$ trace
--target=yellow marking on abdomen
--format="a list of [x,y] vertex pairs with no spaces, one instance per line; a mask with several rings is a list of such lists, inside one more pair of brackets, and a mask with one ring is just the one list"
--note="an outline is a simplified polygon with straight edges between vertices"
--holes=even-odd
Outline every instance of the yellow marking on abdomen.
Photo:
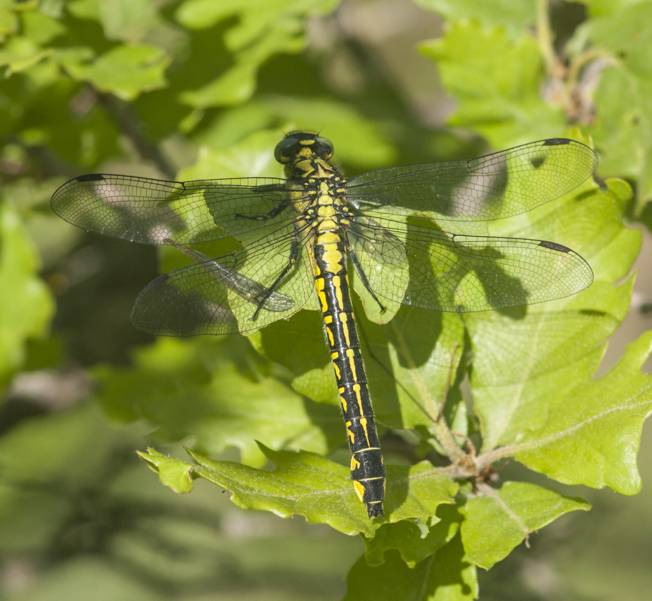
[[340,321],[342,326],[343,333],[345,338],[345,344],[350,347],[350,334],[348,320],[348,314],[342,311],[339,314]]
[[361,417],[360,420],[360,425],[362,426],[367,444],[370,444],[369,441],[367,426],[367,421],[366,417]]
[[353,379],[356,383],[358,380],[358,376],[355,364],[355,352],[351,347],[346,350],[346,355],[349,360],[349,363]]
[[361,467],[361,463],[353,456],[351,458],[350,466],[350,470],[352,471]]
[[365,490],[364,485],[357,481],[353,481],[353,483],[354,489],[360,501],[363,502],[364,498]]
[[[341,271],[343,263],[343,254],[338,250],[336,245],[324,245],[324,251],[322,255],[322,259],[324,263],[324,271],[335,274]],[[334,283],[336,277],[339,281],[339,276],[335,276],[333,279]],[[336,294],[339,286],[339,282],[336,286]],[[341,298],[341,291],[340,296]]]
[[353,431],[349,429],[351,428],[352,423],[349,419],[345,423],[348,438],[349,438],[351,444],[354,444],[355,440],[355,435]]
[[342,289],[340,276],[333,276],[333,282],[335,286],[335,292],[338,305],[340,310],[344,309],[344,303]]
[[320,302],[321,308],[322,313],[326,313],[329,309],[328,302],[325,291],[325,283],[323,277],[318,277],[315,281],[315,288]]
[[331,354],[331,358],[333,367],[339,384],[339,382],[341,378],[341,372],[339,367],[336,361],[339,357],[339,352],[334,350]]
[[353,384],[352,388],[355,394],[359,410],[359,414],[362,415],[363,413],[363,409],[361,391],[361,387],[359,383],[354,383],[356,384]]

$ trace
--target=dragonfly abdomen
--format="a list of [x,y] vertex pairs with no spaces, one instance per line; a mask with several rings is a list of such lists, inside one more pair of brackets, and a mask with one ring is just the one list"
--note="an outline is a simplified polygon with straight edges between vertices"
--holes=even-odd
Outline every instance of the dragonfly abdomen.
[[323,325],[335,373],[339,398],[346,428],[348,444],[352,455],[350,468],[356,494],[366,506],[370,517],[382,516],[385,482],[385,472],[360,345],[353,314],[345,267],[343,245],[340,240],[321,245],[318,241],[315,248],[315,283],[321,306]]

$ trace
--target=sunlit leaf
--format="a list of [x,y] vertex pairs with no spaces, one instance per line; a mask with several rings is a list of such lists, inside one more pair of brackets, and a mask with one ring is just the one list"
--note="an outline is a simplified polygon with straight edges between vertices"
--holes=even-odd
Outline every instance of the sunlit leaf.
[[66,62],[65,65],[70,75],[76,79],[87,81],[92,84],[99,90],[112,93],[125,100],[132,100],[144,92],[159,88],[165,85],[164,71],[169,63],[169,59],[163,51],[157,47],[140,44],[142,45],[119,46],[106,52],[90,63],[76,63]]
[[187,463],[161,453],[150,447],[146,452],[138,452],[138,455],[151,466],[154,471],[157,472],[162,483],[170,488],[177,493],[186,493],[192,491],[192,466]]
[[310,15],[323,14],[333,9],[337,4],[337,0],[321,0],[317,2],[302,0],[256,0],[246,3],[231,0],[217,3],[209,0],[186,0],[177,11],[178,20],[187,27],[200,29],[212,26],[228,18],[237,18],[237,24],[229,29],[225,36],[225,42],[234,55],[234,64],[213,81],[192,91],[184,92],[181,97],[184,102],[196,108],[231,105],[247,100],[255,91],[257,71],[267,60],[279,53],[299,53],[305,45],[304,36],[305,18]]
[[491,492],[482,493],[470,499],[463,508],[464,520],[461,527],[461,535],[467,557],[477,565],[488,570],[497,562],[505,558],[518,544],[528,539],[529,535],[569,512],[579,510],[586,511],[590,510],[590,505],[584,501],[563,496],[542,487],[527,483],[507,482],[499,490],[487,489]]
[[536,0],[523,0],[516,2],[509,0],[501,0],[489,3],[482,0],[417,0],[417,4],[428,10],[435,11],[449,21],[464,19],[476,19],[486,25],[499,26],[507,28],[514,33],[520,33],[535,21],[536,13]]
[[550,137],[557,134],[563,127],[564,122],[562,113],[545,102],[541,94],[543,66],[537,43],[530,35],[523,35],[517,39],[510,37],[504,29],[491,27],[472,21],[453,21],[442,38],[422,44],[422,52],[435,62],[446,90],[457,100],[457,107],[449,121],[451,125],[468,127],[488,138],[495,147],[509,146],[521,142]]
[[637,2],[623,7],[617,14],[617,19],[610,14],[605,14],[586,23],[577,35],[583,39],[588,39],[599,58],[602,69],[595,93],[594,103],[598,108],[592,130],[604,154],[604,167],[606,172],[637,178],[639,207],[652,196],[652,86],[652,49],[650,45],[641,41],[652,38],[652,5],[647,2]]
[[[310,523],[324,523],[345,534],[361,533],[371,537],[378,525],[369,520],[365,506],[358,500],[351,482],[349,468],[318,455],[303,452],[274,451],[261,445],[261,450],[273,464],[270,470],[260,470],[233,462],[212,460],[197,452],[190,453],[197,464],[193,468],[194,474],[228,490],[234,503],[243,508],[271,511],[283,517],[298,515],[305,517]],[[410,467],[388,466],[388,485],[385,510],[389,522],[411,519],[426,521],[435,513],[439,505],[452,503],[457,486],[450,478],[426,462]]]

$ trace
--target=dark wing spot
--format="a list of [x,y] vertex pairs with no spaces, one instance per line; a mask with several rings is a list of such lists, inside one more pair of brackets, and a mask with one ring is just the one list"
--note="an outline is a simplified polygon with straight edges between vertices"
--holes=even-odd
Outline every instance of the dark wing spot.
[[554,242],[548,241],[540,241],[539,246],[564,253],[571,252],[571,249],[563,245]]
[[540,167],[544,163],[545,159],[545,157],[541,156],[536,156],[529,159],[532,166],[536,169]]
[[100,174],[85,174],[77,177],[74,179],[77,181],[83,182],[88,181],[101,181],[105,179],[104,175]]
[[566,138],[551,138],[543,141],[543,146],[564,145],[569,144],[571,140]]

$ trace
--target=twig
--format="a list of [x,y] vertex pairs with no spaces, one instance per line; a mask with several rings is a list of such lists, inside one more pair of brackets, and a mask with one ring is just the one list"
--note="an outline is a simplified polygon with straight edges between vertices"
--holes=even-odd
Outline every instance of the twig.
[[150,161],[155,164],[157,168],[166,178],[171,179],[175,177],[176,170],[164,155],[157,145],[151,143],[143,133],[141,125],[131,110],[128,104],[112,95],[103,92],[95,91],[97,99],[117,124],[120,130],[131,142],[141,158]]

